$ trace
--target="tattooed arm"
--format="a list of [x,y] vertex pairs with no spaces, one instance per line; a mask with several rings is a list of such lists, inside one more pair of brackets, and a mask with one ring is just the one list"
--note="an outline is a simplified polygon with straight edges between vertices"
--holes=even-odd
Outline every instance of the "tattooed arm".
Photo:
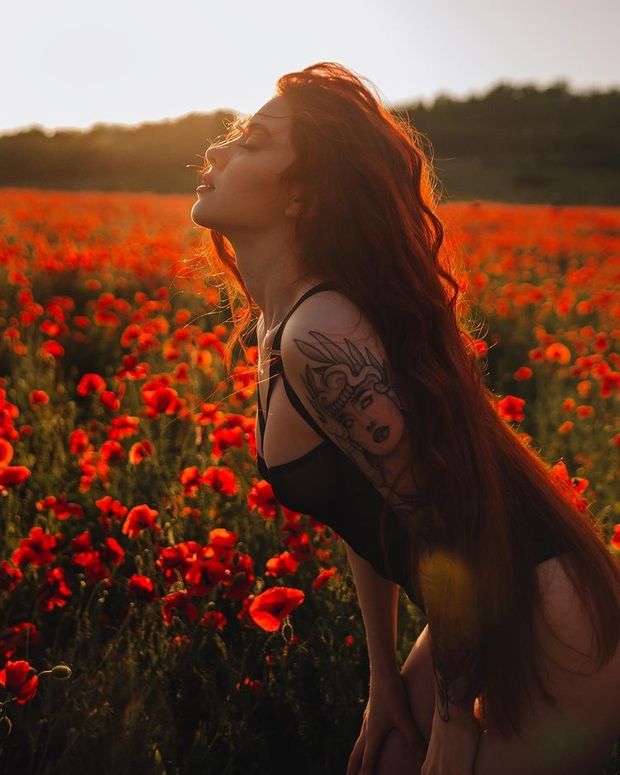
[[[285,377],[308,411],[338,447],[354,461],[404,522],[409,522],[414,512],[416,485],[412,472],[411,449],[401,401],[382,343],[371,325],[354,304],[339,293],[315,295],[298,309],[283,331],[281,353]],[[436,681],[437,712],[443,721],[471,716],[473,711],[472,678],[477,656],[476,642],[477,634],[473,571],[447,551],[432,551],[420,571],[431,635]]]
[[[381,343],[369,323],[349,300],[333,291],[312,297],[294,313],[283,332],[281,347],[282,364],[285,377],[306,408],[328,435],[358,466],[384,498],[397,480],[390,497],[390,506],[404,517],[410,518],[417,488],[410,473],[411,459],[403,406]],[[337,296],[338,301],[327,303],[318,296]],[[313,326],[313,320],[322,320],[318,326]]]

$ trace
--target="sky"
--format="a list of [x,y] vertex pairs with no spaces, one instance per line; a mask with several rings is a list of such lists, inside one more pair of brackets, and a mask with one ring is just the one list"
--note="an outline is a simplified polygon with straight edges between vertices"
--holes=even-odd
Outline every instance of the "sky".
[[0,134],[36,125],[46,129],[87,128],[98,122],[128,124],[174,118],[193,112],[207,113],[221,109],[252,113],[274,95],[277,77],[321,61],[336,61],[371,81],[385,105],[398,106],[420,100],[431,102],[439,93],[458,98],[483,94],[499,82],[544,87],[563,79],[572,91],[620,87],[620,0],[387,0],[234,0],[105,0],[3,0],[0,5],[2,96],[0,103]]

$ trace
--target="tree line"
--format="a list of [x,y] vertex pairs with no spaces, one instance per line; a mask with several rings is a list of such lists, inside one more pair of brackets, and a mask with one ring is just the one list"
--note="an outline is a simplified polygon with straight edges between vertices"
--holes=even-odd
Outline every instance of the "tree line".
[[[564,80],[545,88],[500,83],[482,95],[459,99],[441,94],[428,104],[421,101],[391,108],[395,113],[408,119],[424,136],[426,148],[432,153],[444,200],[477,199],[620,205],[620,89],[601,92],[572,93]],[[143,124],[132,127],[98,124],[87,130],[61,130],[50,135],[39,127],[0,137],[0,186],[69,190],[111,190],[192,193],[198,179],[195,165],[200,166],[207,145],[225,132],[227,122],[237,117],[233,112],[222,110],[205,114],[193,113],[177,119]]]

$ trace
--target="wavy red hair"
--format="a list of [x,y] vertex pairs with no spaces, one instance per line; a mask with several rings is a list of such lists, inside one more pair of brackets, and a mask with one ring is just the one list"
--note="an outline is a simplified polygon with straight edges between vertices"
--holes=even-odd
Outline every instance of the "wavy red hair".
[[[620,636],[619,598],[620,568],[603,541],[602,527],[589,509],[584,514],[569,500],[544,460],[497,414],[495,395],[485,387],[481,365],[456,276],[456,250],[449,245],[437,214],[437,182],[424,138],[409,122],[386,109],[362,79],[338,63],[321,62],[279,78],[276,92],[292,105],[291,138],[296,157],[281,181],[302,186],[302,208],[295,227],[301,269],[335,283],[363,312],[381,338],[405,408],[419,492],[426,506],[411,516],[408,566],[412,587],[428,601],[433,594],[433,572],[427,573],[431,547],[443,549],[442,582],[453,586],[447,598],[468,614],[479,642],[466,696],[481,697],[486,721],[505,734],[520,731],[524,698],[535,684],[550,704],[556,705],[537,669],[537,641],[532,616],[540,600],[528,530],[528,520],[539,520],[563,554],[561,559],[593,621],[601,665],[613,655]],[[238,271],[232,246],[222,234],[211,230],[205,247],[211,282],[222,278],[233,318],[233,332],[226,346],[225,363],[230,372],[234,344],[239,342],[245,351],[242,333],[258,311]],[[449,619],[432,631],[437,641],[450,625]],[[234,124],[226,139],[236,137],[244,117]],[[387,501],[381,519],[381,540],[389,513]],[[430,600],[438,623],[442,617],[434,601]]]

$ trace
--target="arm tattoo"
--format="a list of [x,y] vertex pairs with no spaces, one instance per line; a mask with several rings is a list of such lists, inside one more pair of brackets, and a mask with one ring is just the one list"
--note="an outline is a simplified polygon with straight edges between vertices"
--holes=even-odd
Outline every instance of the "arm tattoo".
[[[411,458],[404,415],[406,410],[395,389],[393,380],[387,361],[380,362],[367,347],[363,354],[354,343],[344,337],[344,344],[339,344],[318,331],[309,331],[315,341],[294,339],[296,346],[310,362],[300,376],[308,399],[329,434],[349,456],[356,461],[378,489],[384,493]],[[464,635],[473,621],[471,578],[465,567],[446,554],[431,555],[431,566],[426,566],[427,575],[426,598],[431,625],[438,711],[444,721],[449,720],[449,704],[461,706],[469,700],[469,679],[475,665],[476,651]],[[419,498],[410,486],[393,489],[389,495],[390,506],[399,519],[408,524],[419,505]],[[450,591],[446,585],[449,577],[453,585]]]
[[[309,331],[316,342],[294,339],[296,347],[317,366],[306,365],[305,374],[299,375],[306,389],[307,397],[327,431],[348,455],[356,461],[378,489],[386,489],[410,458],[403,405],[396,392],[387,361],[380,362],[366,347],[364,355],[354,343],[345,338],[342,346],[318,331]],[[390,495],[390,505],[402,521],[410,519],[418,501],[411,488],[394,489]]]
[[474,568],[455,552],[442,548],[436,548],[421,559],[419,572],[428,614],[436,688],[437,711],[443,721],[449,721],[449,705],[456,706],[459,715],[464,711],[473,712],[473,701],[479,692],[477,684],[480,628],[479,592]]
[[477,693],[471,686],[471,676],[475,668],[476,651],[464,644],[456,646],[452,644],[448,655],[442,655],[442,649],[438,648],[434,658],[434,668],[436,683],[436,699],[437,711],[441,719],[446,722],[450,720],[449,705],[457,706],[462,712],[463,709],[472,710],[474,700]]

